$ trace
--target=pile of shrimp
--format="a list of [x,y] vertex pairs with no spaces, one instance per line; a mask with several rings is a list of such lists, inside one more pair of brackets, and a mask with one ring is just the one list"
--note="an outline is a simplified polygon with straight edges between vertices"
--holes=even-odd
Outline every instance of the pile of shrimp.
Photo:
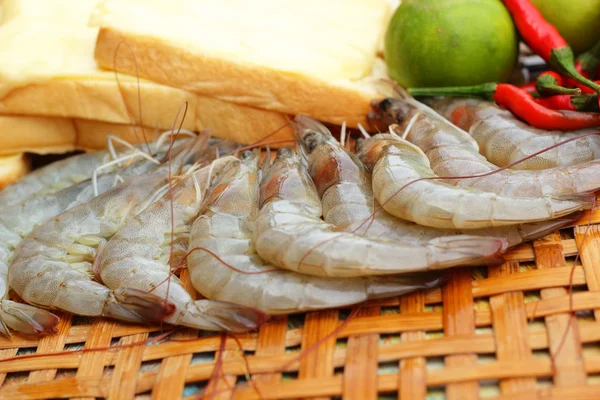
[[[580,156],[566,157],[560,152],[536,155],[518,169],[509,164],[514,156],[497,153],[515,150],[510,145],[494,150],[495,165],[478,150],[493,134],[466,133],[421,103],[407,97],[376,102],[371,119],[389,131],[358,141],[356,153],[346,149],[322,123],[302,115],[291,122],[297,134],[296,146],[280,148],[273,159],[270,154],[261,162],[261,151],[241,149],[236,143],[210,139],[209,135],[188,133],[177,142],[169,131],[147,146],[149,153],[123,142],[118,152],[111,141],[109,150],[74,157],[43,167],[0,193],[0,331],[9,337],[12,330],[28,334],[53,332],[59,320],[52,310],[87,316],[107,317],[134,323],[162,323],[204,330],[239,332],[255,329],[271,316],[345,306],[441,285],[446,268],[501,263],[503,251],[571,224],[594,202],[591,192],[600,188],[600,161],[595,161],[596,139],[584,142],[591,149]],[[193,287],[205,298],[195,301],[177,275],[186,267]],[[467,120],[475,128],[481,105],[467,103],[460,107],[476,107]],[[11,291],[28,304],[9,299]],[[549,137],[558,133],[529,133]]]

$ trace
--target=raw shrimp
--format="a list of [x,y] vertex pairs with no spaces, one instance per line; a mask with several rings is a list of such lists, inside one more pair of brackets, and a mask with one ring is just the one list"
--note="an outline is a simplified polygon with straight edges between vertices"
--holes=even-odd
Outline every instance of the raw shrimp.
[[477,143],[465,131],[453,125],[430,108],[410,98],[399,100],[387,99],[379,102],[376,108],[378,112],[401,122],[399,131],[403,132],[413,119],[413,124],[407,132],[406,139],[420,147],[426,154],[431,164],[431,168],[438,176],[445,177],[489,174],[481,177],[444,181],[465,188],[472,188],[504,196],[524,198],[538,198],[545,195],[558,196],[597,191],[600,187],[600,160],[590,161],[573,166],[559,167],[543,170],[519,170],[505,169],[498,171],[498,167],[481,155]]
[[258,157],[254,153],[244,152],[239,160],[218,179],[203,206],[204,210],[194,223],[191,231],[190,254],[188,258],[188,267],[194,287],[207,298],[241,304],[261,309],[270,314],[282,314],[354,304],[369,299],[400,295],[417,289],[430,287],[440,282],[439,276],[431,273],[419,276],[367,277],[354,277],[342,279],[309,276],[277,268],[264,262],[255,252],[251,237],[252,223],[258,211]]
[[[115,170],[118,165],[108,165],[120,160],[131,160],[135,152],[138,159],[143,156],[152,159],[132,145],[117,137],[109,136],[108,141],[108,150],[99,151],[77,155],[55,162],[32,172],[0,192],[0,209],[7,207],[25,200],[35,195],[41,195],[55,192],[92,177],[96,172],[105,173]],[[149,148],[153,149],[153,155],[166,151],[164,140],[172,132],[168,131],[163,133],[157,141],[148,144]],[[115,151],[114,142],[126,145],[120,154]],[[188,131],[184,135],[189,136]]]
[[[191,224],[199,212],[210,174],[217,173],[216,168],[205,167],[184,179],[173,187],[172,198],[169,193],[134,218],[114,236],[109,241],[103,249],[99,270],[100,276],[104,284],[115,291],[124,287],[152,293],[175,305],[175,312],[163,321],[167,323],[208,330],[246,331],[257,327],[267,318],[264,314],[254,309],[216,301],[204,300],[194,301],[177,277],[171,273],[171,266],[178,264],[182,255],[186,254]],[[175,251],[171,253],[171,232],[172,228],[174,236],[173,247]],[[173,203],[173,227],[171,223],[171,199]]]
[[111,160],[108,150],[95,152],[73,156],[53,163],[32,172],[13,184],[0,191],[0,209],[7,207],[25,200],[31,196],[37,194],[50,193],[55,192],[91,177],[93,172],[101,165]]
[[288,148],[282,148],[278,152],[274,162],[265,169],[260,186],[260,209],[253,232],[253,237],[256,249],[261,258],[277,266],[310,275],[325,276],[353,276],[400,273],[444,268],[461,265],[482,264],[484,258],[496,256],[507,248],[507,240],[500,238],[486,238],[467,235],[431,239],[426,246],[418,246],[403,242],[372,239],[349,233],[339,233],[334,226],[321,220],[321,205],[319,196],[303,162],[296,152]]
[[[91,316],[107,316],[133,322],[152,322],[162,320],[173,311],[173,306],[158,296],[127,288],[111,291],[107,287],[92,280],[98,249],[129,220],[165,193],[168,175],[166,164],[156,172],[124,184],[67,211],[41,224],[20,242],[8,271],[9,284],[24,300],[33,305],[53,309],[59,309],[77,314]],[[206,144],[207,137],[203,135],[192,141],[191,148],[180,152],[173,162],[177,167],[175,171],[180,170],[186,162],[194,161]]]
[[[35,195],[40,195],[52,193],[92,177],[98,173],[107,173],[118,169],[119,165],[128,165],[122,162],[143,158],[152,159],[164,154],[168,150],[169,144],[164,142],[169,136],[174,134],[173,131],[164,131],[155,142],[147,143],[153,154],[148,155],[124,140],[111,135],[108,139],[108,150],[99,151],[77,155],[55,162],[30,173],[15,183],[0,191],[0,209],[23,201]],[[176,135],[196,137],[193,133],[186,130],[182,132],[177,131]],[[121,152],[117,153],[114,143],[122,144]]]
[[[509,111],[501,109],[494,104],[486,101],[475,99],[449,99],[445,100],[435,100],[432,104],[433,108],[456,125],[468,132],[479,144],[480,152],[492,163],[499,166],[505,166],[568,139],[588,133],[597,132],[597,130],[589,129],[568,132],[560,131],[548,131],[534,128],[519,120]],[[537,170],[574,165],[600,158],[600,135],[584,137],[552,149],[513,166],[512,169]]]
[[459,188],[442,181],[432,179],[437,177],[430,167],[429,160],[420,148],[396,135],[378,134],[366,140],[359,156],[367,168],[372,171],[373,189],[375,197],[385,210],[394,216],[427,226],[446,229],[474,229],[534,222],[557,218],[591,207],[593,199],[591,195],[584,195],[559,198],[548,197],[538,198],[512,198],[469,188]]
[[[33,307],[13,302],[7,299],[8,291],[7,279],[8,275],[8,265],[15,250],[23,238],[33,230],[35,226],[73,207],[91,200],[94,196],[94,191],[89,179],[59,191],[39,196],[34,196],[22,202],[0,210],[0,298],[5,299],[0,302],[0,332],[9,335],[6,325],[18,331],[26,333],[33,333],[51,330],[58,320],[50,317],[48,312],[36,309]],[[126,180],[151,171],[156,168],[156,164],[146,160],[141,160],[122,170],[119,175],[122,179]],[[116,171],[99,177],[96,186],[101,194],[116,186]]]
[[[118,183],[118,178],[122,181],[126,181],[137,176],[151,172],[158,166],[150,160],[142,159],[119,171],[109,172],[99,176],[94,187],[89,179],[55,192],[45,189],[46,194],[39,194],[32,196],[21,202],[0,210],[0,300],[0,332],[10,337],[7,327],[27,334],[52,331],[59,318],[48,312],[26,305],[8,300],[8,265],[16,248],[24,237],[32,231],[34,227],[59,214],[73,207],[91,200],[98,193],[103,193],[112,188]],[[180,152],[187,142],[179,142],[174,149],[174,153]],[[158,145],[159,149],[156,155],[163,156],[168,147]]]
[[555,220],[529,224],[474,230],[449,230],[426,227],[394,217],[381,208],[373,197],[371,177],[360,160],[353,154],[343,149],[324,125],[308,117],[297,116],[294,124],[302,147],[307,156],[309,172],[321,198],[324,220],[341,230],[371,237],[406,241],[414,244],[425,245],[429,240],[442,236],[469,234],[481,236],[505,237],[511,246],[543,236],[575,221],[579,217],[580,213]]

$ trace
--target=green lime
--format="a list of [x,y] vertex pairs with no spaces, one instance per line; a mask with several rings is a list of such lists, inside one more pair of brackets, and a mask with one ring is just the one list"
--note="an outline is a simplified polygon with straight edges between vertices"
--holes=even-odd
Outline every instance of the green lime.
[[600,0],[532,0],[532,2],[540,11],[546,20],[554,25],[571,46],[575,53],[580,53],[592,47],[596,42],[600,40]]
[[506,81],[510,77],[516,63],[518,52],[518,41],[516,31],[510,15],[500,0],[403,0],[393,16],[386,32],[384,53],[390,76],[404,87],[427,87],[472,85],[488,82]]

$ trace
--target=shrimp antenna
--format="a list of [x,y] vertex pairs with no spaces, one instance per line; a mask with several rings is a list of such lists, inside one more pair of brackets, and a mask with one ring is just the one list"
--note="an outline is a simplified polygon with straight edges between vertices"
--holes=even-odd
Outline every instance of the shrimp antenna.
[[408,135],[414,124],[420,115],[420,112],[417,112],[411,119],[406,127],[404,132],[401,137],[402,139],[406,139],[406,138]]
[[371,137],[364,127],[359,123],[358,126],[358,128],[362,135],[367,139],[369,139]]
[[155,143],[158,139],[159,135],[158,131],[159,132],[158,124],[159,122],[158,117],[155,122],[154,131],[153,140]]
[[98,189],[97,180],[98,172],[103,169],[105,169],[113,165],[118,164],[123,161],[134,158],[139,157],[145,158],[154,163],[159,164],[161,163],[146,153],[137,149],[136,148],[134,153],[127,155],[121,157],[99,166],[94,171],[92,175],[92,183],[94,194],[94,196],[98,196],[99,192]]
[[[175,130],[176,123],[183,108],[183,114],[176,133],[174,135],[170,133],[169,138],[168,161],[168,172],[169,182],[171,179],[171,165],[172,153],[174,142],[178,137],[180,133],[187,114],[188,108],[188,102],[184,101],[182,105],[179,108],[172,126],[171,131],[172,132],[176,131]],[[183,153],[181,160],[181,166],[177,169],[183,167],[185,158],[193,146],[189,146]]]
[[267,139],[271,137],[292,124],[292,120],[291,122],[287,116],[286,117],[286,122],[273,131],[254,142],[244,147],[240,148],[236,150],[236,155],[240,153],[239,152],[259,146]]
[[148,154],[152,153],[146,137],[143,125],[142,113],[141,94],[138,66],[134,51],[128,43],[124,41],[120,41],[115,50],[113,58],[113,68],[118,90],[128,115],[130,118],[137,143],[140,142],[137,127],[133,116],[127,105],[120,82],[116,66],[117,66],[117,56],[121,45],[124,44],[128,48],[132,55],[135,67],[137,84],[137,94],[140,124],[143,140],[147,148]]
[[346,136],[346,121],[343,121],[341,128],[340,139],[341,146],[343,147],[345,146]]

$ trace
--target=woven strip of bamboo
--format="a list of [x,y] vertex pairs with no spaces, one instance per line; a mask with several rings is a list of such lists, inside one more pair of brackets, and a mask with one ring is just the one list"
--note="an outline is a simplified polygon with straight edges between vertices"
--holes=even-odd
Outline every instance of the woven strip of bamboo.
[[[600,212],[586,213],[575,227],[517,247],[507,254],[506,263],[486,268],[454,269],[444,287],[410,294],[402,297],[366,303],[347,321],[350,309],[329,310],[275,319],[256,332],[229,337],[219,335],[201,336],[195,330],[179,329],[161,340],[161,327],[132,326],[105,320],[85,322],[64,314],[56,335],[39,338],[16,335],[10,339],[0,337],[0,399],[93,398],[121,399],[144,398],[283,399],[292,398],[313,398],[374,399],[378,398],[423,399],[428,393],[449,399],[585,399],[600,398],[600,276],[600,224]],[[181,278],[192,293],[185,270]],[[74,345],[88,350],[74,352]]]

